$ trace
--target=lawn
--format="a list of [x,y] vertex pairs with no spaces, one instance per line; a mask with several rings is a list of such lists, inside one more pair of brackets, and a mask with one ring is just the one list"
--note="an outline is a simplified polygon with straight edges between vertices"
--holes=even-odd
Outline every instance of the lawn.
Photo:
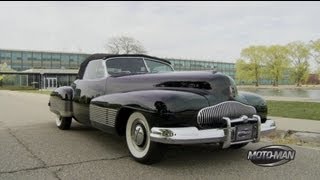
[[30,86],[0,86],[0,90],[37,90],[37,89]]
[[268,105],[268,114],[271,116],[287,117],[292,118],[308,119],[315,120],[320,120],[320,103],[312,102],[302,102],[282,101],[267,101]]
[[44,90],[46,91],[32,90],[14,90],[17,91],[30,93],[34,93],[43,94],[50,95],[52,91],[48,91]]
[[0,90],[7,90],[16,91],[25,92],[32,93],[45,94],[49,95],[51,92],[52,91],[40,90],[39,90],[29,86],[2,86],[4,87],[0,87]]

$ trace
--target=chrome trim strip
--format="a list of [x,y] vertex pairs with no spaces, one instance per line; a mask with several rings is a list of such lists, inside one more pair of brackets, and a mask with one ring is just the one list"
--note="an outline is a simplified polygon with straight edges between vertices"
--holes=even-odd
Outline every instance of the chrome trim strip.
[[257,137],[255,141],[253,142],[259,142],[260,141],[261,133],[261,120],[260,116],[256,115],[252,115],[254,116],[252,117],[257,119],[257,126],[258,124],[257,129],[258,127],[257,132]]
[[231,126],[231,122],[230,118],[226,117],[222,118],[226,121],[227,125],[227,127],[224,132],[225,132],[225,142],[224,140],[222,148],[228,148],[231,144],[231,131],[232,133]]
[[[150,137],[151,141],[152,141],[169,144],[193,144],[204,143],[215,142],[219,142],[223,141],[225,137],[223,129],[198,130],[198,128],[194,127],[172,128],[167,128],[153,127],[151,130]],[[168,131],[168,130],[172,132],[173,132],[173,136],[169,137],[164,136],[163,132]]]
[[153,127],[151,130],[150,137],[151,141],[163,143],[168,144],[188,144],[211,143],[223,143],[223,148],[227,148],[231,146],[229,145],[251,142],[258,142],[261,136],[268,132],[270,132],[276,129],[275,122],[272,120],[268,120],[264,123],[261,123],[260,117],[256,115],[253,119],[243,119],[246,120],[257,121],[258,125],[258,133],[257,138],[242,141],[234,142],[231,141],[231,131],[233,127],[231,126],[233,122],[238,122],[241,117],[236,119],[231,119],[225,116],[224,119],[227,123],[227,128],[220,128],[200,130],[196,127],[179,127],[175,128],[159,127]]

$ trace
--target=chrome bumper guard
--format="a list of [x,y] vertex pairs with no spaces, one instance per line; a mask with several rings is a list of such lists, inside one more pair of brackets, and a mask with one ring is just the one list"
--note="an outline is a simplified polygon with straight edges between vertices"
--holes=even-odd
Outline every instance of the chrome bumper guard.
[[[236,119],[231,119],[226,117],[222,118],[227,122],[227,128],[222,128],[199,130],[198,128],[194,127],[169,128],[153,127],[150,134],[151,141],[163,143],[168,144],[188,144],[211,143],[223,143],[223,148],[227,148],[231,145],[249,142],[258,142],[261,136],[270,132],[276,129],[275,121],[271,120],[267,120],[265,123],[261,123],[260,116],[254,115],[251,119],[246,116],[242,116]],[[232,126],[233,123],[245,122],[246,123],[250,121],[255,121],[257,124],[257,134],[255,138],[242,141],[232,141],[232,131],[235,127]]]

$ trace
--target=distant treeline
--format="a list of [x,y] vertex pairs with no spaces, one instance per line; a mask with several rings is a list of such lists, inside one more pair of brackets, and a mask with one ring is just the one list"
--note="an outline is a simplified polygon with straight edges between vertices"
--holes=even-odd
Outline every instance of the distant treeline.
[[[310,62],[313,61],[320,65],[320,39],[315,41],[311,41],[307,43],[299,41],[292,42],[288,44],[284,45],[272,45],[268,46],[256,45],[252,46],[242,49],[240,58],[236,61],[236,78],[238,82],[247,81],[252,81],[258,87],[261,79],[271,79],[274,86],[278,86],[279,82],[285,75],[289,77],[297,86],[301,86],[302,84],[306,83],[308,77],[310,73]],[[318,71],[313,73],[318,74],[318,78],[320,73],[319,68]]]

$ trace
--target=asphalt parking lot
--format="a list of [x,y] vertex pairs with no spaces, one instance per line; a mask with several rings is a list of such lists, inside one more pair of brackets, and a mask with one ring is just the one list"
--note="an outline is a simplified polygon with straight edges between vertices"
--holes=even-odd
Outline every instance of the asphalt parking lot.
[[54,115],[48,109],[47,105],[49,96],[36,94],[7,91],[0,91],[0,179],[216,179],[314,179],[319,179],[320,173],[320,150],[296,146],[291,146],[296,151],[296,159],[286,164],[276,167],[264,167],[256,166],[246,159],[248,150],[253,150],[268,144],[265,143],[251,144],[242,149],[236,150],[221,150],[209,145],[185,146],[171,146],[165,157],[160,163],[149,166],[140,164],[131,159],[127,150],[124,138],[110,135],[74,122],[70,131],[62,131],[55,127]]

